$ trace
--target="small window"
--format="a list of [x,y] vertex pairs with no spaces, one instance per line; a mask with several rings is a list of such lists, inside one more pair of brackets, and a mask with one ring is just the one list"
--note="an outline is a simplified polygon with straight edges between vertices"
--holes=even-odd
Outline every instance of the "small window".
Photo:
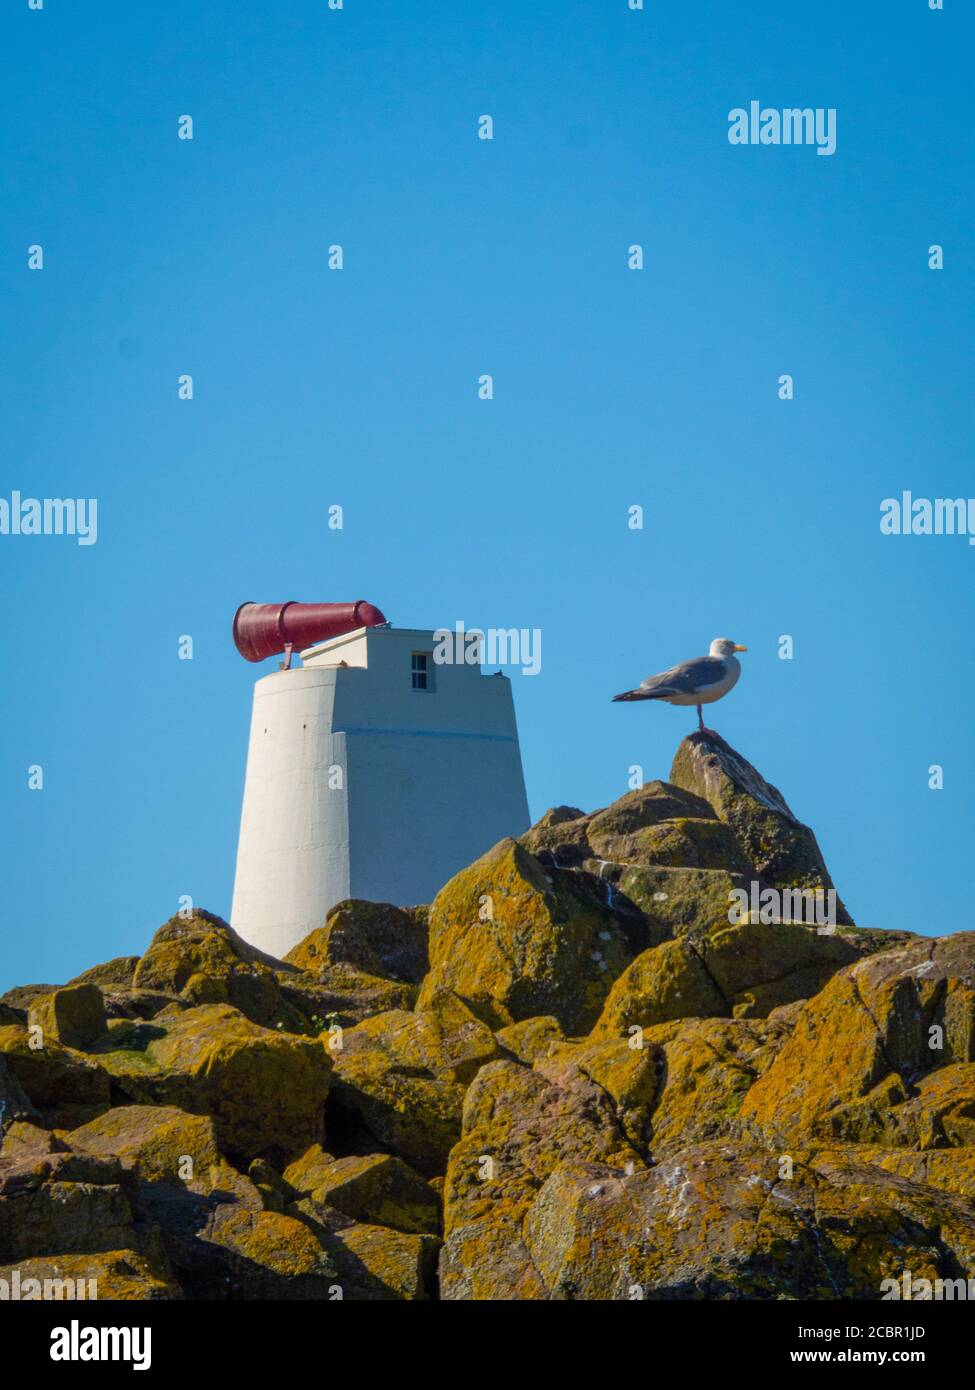
[[411,660],[411,668],[412,688],[416,690],[431,691],[433,687],[432,674],[429,663],[429,653],[413,652]]

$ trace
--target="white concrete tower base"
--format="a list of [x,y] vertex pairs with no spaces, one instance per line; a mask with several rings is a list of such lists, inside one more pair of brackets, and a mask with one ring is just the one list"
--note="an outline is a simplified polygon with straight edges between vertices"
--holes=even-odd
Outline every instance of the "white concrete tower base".
[[[329,907],[346,897],[357,897],[408,905],[429,902],[447,880],[505,836],[523,833],[529,820],[510,682],[501,675],[483,676],[478,666],[433,664],[434,638],[429,630],[363,629],[303,652],[303,667],[264,676],[255,687],[231,919],[241,937],[278,958],[324,922]],[[425,655],[426,677],[414,673]]]

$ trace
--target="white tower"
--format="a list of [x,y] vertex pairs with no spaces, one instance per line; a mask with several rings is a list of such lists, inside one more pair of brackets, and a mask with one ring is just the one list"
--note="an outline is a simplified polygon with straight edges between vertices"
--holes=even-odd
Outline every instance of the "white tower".
[[346,897],[388,901],[403,906],[429,902],[447,880],[505,836],[521,834],[530,824],[510,682],[502,674],[483,676],[478,665],[434,664],[434,633],[425,630],[361,627],[303,650],[301,668],[280,670],[259,679],[255,687],[231,919],[234,927],[248,942],[279,958],[324,921],[329,908]]

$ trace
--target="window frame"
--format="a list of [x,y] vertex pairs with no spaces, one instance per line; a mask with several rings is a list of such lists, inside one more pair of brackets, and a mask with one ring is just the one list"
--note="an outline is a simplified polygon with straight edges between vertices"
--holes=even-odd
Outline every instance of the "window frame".
[[[414,692],[423,693],[434,693],[434,671],[431,652],[418,650],[414,650],[411,654],[411,687]],[[418,656],[423,658],[423,667],[416,665]],[[421,674],[425,680],[422,685],[417,683],[417,678]]]

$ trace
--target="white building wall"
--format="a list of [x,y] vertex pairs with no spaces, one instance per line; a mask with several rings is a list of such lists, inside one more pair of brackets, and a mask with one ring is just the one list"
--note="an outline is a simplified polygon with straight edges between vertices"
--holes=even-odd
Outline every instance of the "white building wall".
[[[501,676],[483,676],[477,666],[433,666],[433,634],[423,630],[376,629],[332,640],[303,654],[305,666],[265,677],[256,684],[232,913],[233,926],[251,943],[279,957],[321,924],[331,905],[349,895],[410,905],[429,901],[446,880],[506,835],[519,835],[530,824],[509,680]],[[433,687],[429,692],[411,689],[411,658],[414,651],[427,651]],[[328,768],[343,767],[343,788],[328,789]]]
[[[276,957],[285,954],[307,931],[296,935],[299,926],[311,921],[321,926],[321,903],[331,896],[334,902],[350,893],[346,736],[331,730],[337,672],[304,668],[270,674],[255,685],[231,919],[236,930],[247,940]],[[329,788],[330,768],[342,768],[343,788]]]

